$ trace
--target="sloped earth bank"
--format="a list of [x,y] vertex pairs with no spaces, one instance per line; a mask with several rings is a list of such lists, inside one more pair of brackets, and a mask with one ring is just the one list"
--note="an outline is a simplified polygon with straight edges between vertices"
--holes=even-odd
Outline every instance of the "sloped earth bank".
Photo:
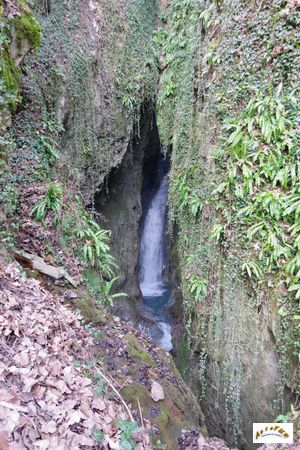
[[[21,275],[18,264],[14,263],[0,269],[1,349],[0,392],[0,448],[13,450],[38,448],[42,449],[127,448],[124,443],[126,433],[134,448],[143,449],[154,448],[159,440],[170,449],[176,449],[182,428],[203,426],[203,416],[192,393],[182,380],[169,354],[155,347],[151,341],[95,306],[94,301],[85,290],[69,291],[55,285],[56,293],[47,291],[38,280],[30,280]],[[60,303],[71,297],[74,303],[67,308]],[[129,428],[132,417],[141,425]],[[115,387],[122,397],[117,395],[111,386]],[[85,329],[79,324],[90,323]]]
[[[203,418],[194,396],[181,379],[169,354],[157,348],[145,337],[95,306],[94,302],[84,290],[77,292],[55,287],[56,293],[48,291],[39,281],[26,278],[20,272],[21,267],[15,263],[7,265],[0,261],[0,328],[1,332],[0,399],[0,450],[40,449],[45,450],[108,449],[130,449],[229,450],[224,442],[217,438],[205,438],[205,428],[186,428],[203,424]],[[299,442],[292,445],[279,446],[282,450],[297,450]],[[261,450],[280,450],[278,445],[261,446]],[[74,305],[61,305],[67,298],[73,298]],[[72,312],[73,306],[78,306],[77,312]],[[89,326],[81,326],[88,322]]]
[[[93,340],[90,334],[80,326],[80,316],[60,305],[59,299],[42,288],[38,281],[25,279],[20,273],[15,263],[9,265],[0,272],[1,293],[0,298],[1,317],[0,322],[1,333],[0,406],[0,449],[62,449],[97,448],[97,440],[103,440],[102,448],[121,448],[122,438],[121,427],[114,420],[128,421],[130,417],[123,407],[116,399],[109,397],[109,388],[103,387],[103,395],[97,396],[95,392],[95,379],[99,373],[96,365],[90,368],[88,363],[93,357]],[[150,448],[148,430],[135,434],[138,449]]]

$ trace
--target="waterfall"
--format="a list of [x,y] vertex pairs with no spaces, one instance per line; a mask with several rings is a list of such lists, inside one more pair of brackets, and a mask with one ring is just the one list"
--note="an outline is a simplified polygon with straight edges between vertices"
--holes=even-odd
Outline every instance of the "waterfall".
[[164,283],[163,275],[166,262],[165,241],[165,226],[168,190],[168,181],[165,174],[160,182],[159,188],[150,202],[144,221],[140,243],[140,285],[144,300],[145,307],[148,312],[148,318],[152,319],[156,325],[151,327],[148,330],[154,342],[160,347],[169,351],[172,349],[171,320],[168,310],[171,294],[171,289],[169,284]]
[[159,187],[150,204],[145,219],[140,246],[140,285],[143,296],[149,297],[160,296],[164,290],[163,282],[164,260],[164,240],[165,222],[168,188],[167,176],[164,176]]

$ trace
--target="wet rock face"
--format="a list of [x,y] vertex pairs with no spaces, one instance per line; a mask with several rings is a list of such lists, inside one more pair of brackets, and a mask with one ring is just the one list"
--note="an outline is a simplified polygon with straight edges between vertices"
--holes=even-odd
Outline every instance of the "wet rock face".
[[[198,351],[190,357],[186,343],[182,338],[183,330],[176,330],[175,337],[175,350],[178,365],[192,391],[203,397],[200,403],[205,415],[205,421],[209,434],[226,440],[229,446],[246,449],[255,448],[252,444],[252,423],[257,422],[273,422],[281,411],[281,407],[286,411],[290,410],[290,405],[293,401],[293,396],[287,388],[281,397],[282,404],[277,401],[280,378],[278,356],[275,350],[272,329],[275,325],[268,314],[267,310],[257,314],[250,304],[246,286],[241,283],[237,276],[235,281],[230,275],[224,274],[219,278],[222,289],[221,303],[216,295],[216,311],[214,317],[217,328],[212,328],[213,322],[209,322],[207,334],[209,340],[208,355],[205,365],[205,379],[201,372],[201,363]],[[196,319],[192,328],[196,330]],[[233,277],[234,271],[232,267],[231,273]]]
[[[209,434],[226,440],[229,445],[244,448],[252,448],[252,422],[272,422],[280,412],[280,405],[274,401],[278,395],[279,369],[278,357],[274,348],[274,343],[267,316],[263,314],[257,315],[250,304],[248,294],[246,289],[237,277],[235,281],[227,274],[220,275],[219,280],[222,290],[222,294],[220,300],[216,294],[215,313],[212,320],[208,325],[207,334],[209,345],[206,349],[208,353],[203,374],[199,349],[191,358],[186,341],[182,337],[185,330],[176,325],[173,339],[177,363],[187,383],[195,393],[202,397],[201,405],[205,415],[205,421]],[[284,392],[284,407],[289,408],[292,397],[289,393]],[[194,319],[193,330],[197,329],[197,318]],[[234,436],[240,429],[240,435]],[[233,268],[230,273],[235,274]]]
[[126,320],[139,319],[138,307],[141,300],[141,293],[139,285],[139,224],[142,213],[141,197],[144,165],[158,153],[160,147],[159,138],[152,107],[149,105],[144,108],[139,128],[136,132],[136,135],[129,144],[127,151],[121,163],[116,170],[112,171],[100,194],[95,196],[95,207],[104,218],[103,226],[111,230],[112,234],[112,252],[118,262],[119,267],[117,271],[118,279],[116,283],[116,290],[128,293],[128,298],[115,300],[114,313]]

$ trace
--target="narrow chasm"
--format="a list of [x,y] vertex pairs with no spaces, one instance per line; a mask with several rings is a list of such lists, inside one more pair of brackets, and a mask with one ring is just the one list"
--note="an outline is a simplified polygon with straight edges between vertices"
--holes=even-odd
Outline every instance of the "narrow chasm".
[[139,243],[140,241],[139,263],[139,278],[140,286],[143,298],[143,307],[141,308],[142,320],[139,326],[144,329],[158,346],[169,351],[172,349],[171,329],[172,325],[172,316],[170,312],[170,308],[173,304],[172,293],[172,286],[170,280],[169,248],[166,230],[167,220],[168,178],[169,162],[168,158],[159,152],[155,159],[145,164],[144,171],[142,193],[142,208],[143,212],[140,224]]
[[156,121],[155,113],[151,105],[145,105],[142,110],[140,123],[133,132],[133,136],[128,145],[127,151],[119,165],[110,174],[101,188],[100,192],[96,194],[94,204],[103,227],[110,229],[112,233],[112,252],[119,264],[115,289],[119,292],[123,292],[128,295],[117,299],[114,303],[114,313],[123,319],[131,323],[149,336],[161,348],[169,351],[173,348],[171,340],[172,316],[170,312],[170,308],[173,302],[170,269],[169,246],[167,234],[168,174],[170,164],[170,157],[162,151]]

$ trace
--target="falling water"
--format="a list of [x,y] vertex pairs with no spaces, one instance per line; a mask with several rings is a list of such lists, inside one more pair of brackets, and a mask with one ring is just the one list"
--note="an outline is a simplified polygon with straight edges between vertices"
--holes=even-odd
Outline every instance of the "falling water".
[[168,350],[172,350],[171,335],[171,327],[168,312],[166,305],[170,299],[170,286],[164,283],[163,278],[164,269],[166,264],[164,247],[165,241],[165,228],[168,188],[167,176],[163,176],[159,188],[151,200],[145,219],[141,237],[140,248],[140,285],[146,307],[151,311],[152,318],[156,321],[158,333],[153,333],[153,340],[162,348]]
[[141,265],[140,284],[143,295],[152,297],[161,295],[164,290],[163,282],[164,256],[163,246],[164,242],[165,219],[168,189],[167,179],[165,175],[158,190],[151,202],[145,220],[141,241],[140,256],[141,254]]

